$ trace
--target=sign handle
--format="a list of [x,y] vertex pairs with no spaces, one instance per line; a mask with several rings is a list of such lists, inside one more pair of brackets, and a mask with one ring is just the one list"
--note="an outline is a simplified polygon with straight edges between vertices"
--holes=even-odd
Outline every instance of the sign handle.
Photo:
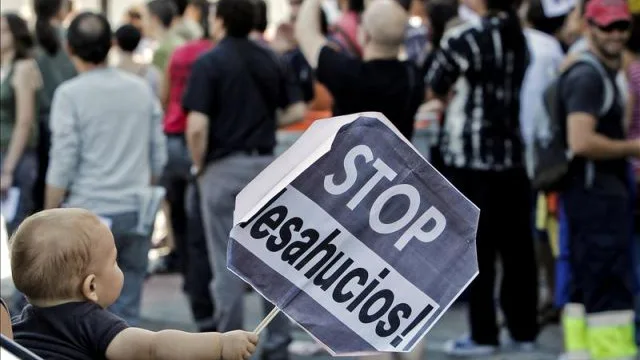
[[275,317],[279,314],[280,310],[276,307],[274,307],[272,311],[260,322],[254,331],[254,333],[259,334],[264,330]]

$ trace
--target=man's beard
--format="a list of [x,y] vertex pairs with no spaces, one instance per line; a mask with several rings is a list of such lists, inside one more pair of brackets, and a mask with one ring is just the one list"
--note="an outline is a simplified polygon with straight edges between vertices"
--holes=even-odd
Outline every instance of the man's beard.
[[606,47],[601,44],[603,43],[599,41],[595,41],[595,46],[599,53],[604,57],[609,60],[619,60],[622,58],[623,50],[621,47],[620,50],[613,52],[609,51]]

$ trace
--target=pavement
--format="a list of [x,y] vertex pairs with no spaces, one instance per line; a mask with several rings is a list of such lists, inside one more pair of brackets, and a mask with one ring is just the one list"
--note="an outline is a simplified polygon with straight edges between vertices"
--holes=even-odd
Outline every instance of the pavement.
[[[195,331],[195,326],[192,320],[186,297],[181,290],[182,282],[180,275],[155,275],[149,279],[145,285],[143,297],[142,314],[143,319],[142,326],[151,330],[174,329],[189,331]],[[452,338],[458,337],[466,331],[466,321],[465,310],[463,306],[453,306],[441,319],[437,325],[427,335],[425,341],[425,350],[420,360],[444,360],[457,359],[443,353],[442,349],[445,342]],[[517,353],[504,351],[492,356],[473,358],[480,360],[556,360],[562,349],[562,334],[557,326],[545,327],[540,337],[536,351],[525,353]],[[245,329],[252,331],[262,319],[261,301],[258,294],[252,293],[246,296],[245,303]],[[306,356],[292,355],[291,360],[323,360],[331,358],[328,354],[313,356]],[[311,339],[301,328],[295,327],[293,336],[296,341],[311,341]]]

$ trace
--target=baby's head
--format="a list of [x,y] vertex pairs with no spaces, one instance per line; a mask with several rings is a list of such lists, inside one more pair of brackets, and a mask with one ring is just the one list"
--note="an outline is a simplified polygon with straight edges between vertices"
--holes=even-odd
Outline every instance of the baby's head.
[[10,240],[12,277],[15,285],[34,305],[44,306],[73,301],[91,301],[105,308],[113,304],[120,294],[123,282],[123,275],[116,262],[117,252],[113,236],[108,228],[91,212],[80,209],[54,209],[40,212],[29,217],[21,224]]

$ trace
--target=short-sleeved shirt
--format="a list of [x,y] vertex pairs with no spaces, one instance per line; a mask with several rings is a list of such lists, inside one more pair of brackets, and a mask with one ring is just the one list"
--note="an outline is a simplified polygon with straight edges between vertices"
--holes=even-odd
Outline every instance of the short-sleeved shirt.
[[94,303],[86,302],[72,302],[51,307],[43,308],[27,305],[19,316],[13,319],[13,325],[14,341],[41,357],[45,359],[78,360],[91,360],[106,359],[106,350],[114,338],[128,327],[125,321]]
[[161,71],[164,72],[168,64],[170,58],[174,50],[185,43],[185,40],[175,32],[175,30],[168,31],[163,39],[159,41],[158,46],[153,55],[152,62],[154,66]]
[[208,163],[235,152],[250,151],[271,152],[275,146],[276,118],[276,108],[284,109],[289,105],[302,100],[299,85],[290,71],[285,70],[282,63],[272,51],[246,38],[236,38],[227,36],[216,45],[214,49],[202,55],[194,64],[182,102],[184,108],[187,112],[194,111],[208,116],[209,122],[208,146],[204,159]]
[[210,41],[201,39],[192,41],[176,49],[171,57],[168,67],[168,74],[170,86],[169,93],[169,101],[165,112],[164,125],[164,131],[168,134],[181,134],[185,132],[186,128],[186,115],[182,106],[182,96],[187,85],[188,78],[192,67],[198,56],[210,49],[213,45]]
[[412,62],[393,59],[364,61],[337,51],[329,46],[324,46],[321,50],[316,74],[319,81],[326,86],[334,98],[334,116],[360,112],[371,111],[381,112],[390,120],[407,139],[411,139],[413,132],[415,114],[424,98],[424,82],[416,65]]
[[[563,107],[567,114],[576,113],[587,113],[597,119],[596,132],[613,140],[621,140],[625,139],[624,122],[624,103],[618,87],[614,85],[615,95],[613,106],[603,117],[599,115],[603,104],[605,91],[603,78],[597,70],[591,64],[577,64],[564,75],[561,86]],[[596,173],[614,175],[625,183],[627,178],[627,160],[623,159],[599,160],[593,161]],[[573,160],[572,171],[581,182],[585,172],[585,159],[578,157]],[[617,71],[608,69],[604,64],[611,82],[615,84]]]

